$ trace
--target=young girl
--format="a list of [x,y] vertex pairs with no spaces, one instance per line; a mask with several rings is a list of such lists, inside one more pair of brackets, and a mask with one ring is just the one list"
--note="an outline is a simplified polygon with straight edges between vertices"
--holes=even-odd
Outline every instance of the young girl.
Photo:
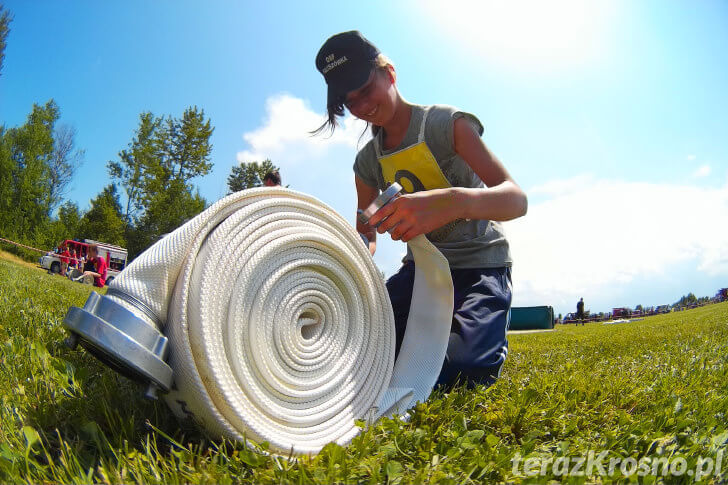
[[[525,215],[528,198],[482,141],[483,126],[475,116],[448,106],[421,106],[406,102],[397,89],[395,67],[380,51],[356,30],[335,35],[326,41],[316,56],[316,65],[328,85],[328,121],[318,129],[334,128],[345,107],[355,116],[372,125],[373,138],[357,154],[354,169],[359,209],[364,209],[393,181],[403,186],[405,194],[376,213],[367,226],[357,221],[357,230],[368,238],[371,254],[376,250],[376,231],[372,228],[382,221],[377,230],[381,233],[391,229],[391,238],[405,242],[422,233],[446,256],[451,269],[455,300],[447,356],[437,383],[448,386],[460,381],[468,385],[492,383],[499,375],[507,354],[506,332],[509,325],[511,298],[511,255],[500,222]],[[394,311],[398,352],[403,338],[409,312],[415,267],[409,250],[401,269],[388,280],[387,285]]]
[[98,253],[98,247],[95,243],[88,247],[88,260],[82,276],[85,278],[93,278],[93,285],[99,287],[103,288],[107,278],[107,263]]

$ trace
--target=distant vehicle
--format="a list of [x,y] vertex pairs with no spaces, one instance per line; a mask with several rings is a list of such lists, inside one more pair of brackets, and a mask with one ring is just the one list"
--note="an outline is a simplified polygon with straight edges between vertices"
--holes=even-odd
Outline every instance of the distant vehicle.
[[630,318],[632,315],[632,310],[628,308],[624,307],[620,307],[618,308],[613,308],[612,313],[612,317],[613,319],[622,318]]
[[563,318],[562,323],[564,324],[568,324],[575,323],[576,321],[576,314],[575,312],[571,312],[566,314]]
[[671,309],[670,305],[660,305],[655,308],[655,313],[660,314],[666,313],[670,313]]
[[61,269],[61,254],[66,249],[70,251],[74,249],[79,258],[87,258],[89,245],[94,244],[98,245],[98,255],[107,261],[107,275],[106,284],[110,283],[125,267],[127,263],[128,253],[126,249],[119,246],[88,239],[82,241],[67,239],[58,244],[54,251],[48,253],[40,258],[39,263],[42,268],[49,270],[54,273],[60,273]]

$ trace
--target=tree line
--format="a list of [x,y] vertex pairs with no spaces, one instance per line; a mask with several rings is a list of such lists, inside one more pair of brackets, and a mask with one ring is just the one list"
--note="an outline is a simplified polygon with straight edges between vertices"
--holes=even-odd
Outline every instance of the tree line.
[[[192,180],[209,174],[212,168],[210,138],[215,128],[202,109],[191,105],[179,116],[157,116],[148,111],[139,114],[139,124],[126,148],[120,149],[116,159],[106,162],[110,182],[90,201],[88,210],[82,211],[76,203],[67,199],[68,188],[85,161],[85,151],[76,146],[76,132],[73,127],[59,123],[61,110],[52,98],[44,104],[34,104],[25,122],[16,128],[0,124],[0,236],[31,246],[47,249],[68,238],[89,238],[127,247],[131,258],[138,255],[162,236],[203,211],[209,203],[200,195]],[[270,170],[278,170],[269,159],[262,162],[241,163],[233,168],[227,181],[230,192],[261,185],[264,174]],[[0,3],[0,76],[5,58],[4,53],[12,16]],[[13,247],[16,252],[30,259],[38,256]]]
[[[51,100],[44,105],[34,105],[24,125],[11,128],[0,125],[0,236],[33,246],[48,248],[67,238],[88,238],[128,247],[131,258],[138,255],[163,235],[173,230],[205,209],[208,203],[193,183],[194,178],[208,175],[212,167],[210,138],[214,129],[209,118],[195,106],[187,108],[181,117],[157,116],[150,112],[140,114],[139,123],[127,147],[119,151],[116,159],[106,162],[110,181],[90,202],[90,208],[82,213],[76,203],[65,199],[69,185],[84,162],[84,150],[77,148],[75,142],[76,132],[70,126],[59,124],[60,108]],[[241,163],[233,168],[227,180],[230,192],[261,185],[265,172],[277,169],[269,159],[262,162]]]

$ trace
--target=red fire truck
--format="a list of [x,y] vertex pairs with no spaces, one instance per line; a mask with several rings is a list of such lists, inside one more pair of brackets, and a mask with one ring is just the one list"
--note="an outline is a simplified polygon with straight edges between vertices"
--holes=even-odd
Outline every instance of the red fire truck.
[[89,245],[96,244],[98,248],[98,255],[107,261],[107,275],[106,284],[110,283],[125,267],[127,262],[128,253],[126,249],[118,246],[88,239],[78,240],[66,239],[58,244],[54,251],[48,253],[40,258],[39,262],[40,266],[54,273],[60,273],[62,261],[62,253],[67,249],[69,253],[75,249],[78,259],[84,261],[87,259]]

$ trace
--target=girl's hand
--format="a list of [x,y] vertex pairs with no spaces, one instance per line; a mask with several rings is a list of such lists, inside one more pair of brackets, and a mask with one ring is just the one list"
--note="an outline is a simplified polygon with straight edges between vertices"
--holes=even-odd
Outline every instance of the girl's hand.
[[377,230],[380,234],[392,229],[390,234],[393,240],[400,240],[407,242],[418,235],[430,232],[441,227],[457,218],[457,189],[450,188],[425,191],[403,195],[383,207],[373,215],[368,224],[374,226],[382,221]]

